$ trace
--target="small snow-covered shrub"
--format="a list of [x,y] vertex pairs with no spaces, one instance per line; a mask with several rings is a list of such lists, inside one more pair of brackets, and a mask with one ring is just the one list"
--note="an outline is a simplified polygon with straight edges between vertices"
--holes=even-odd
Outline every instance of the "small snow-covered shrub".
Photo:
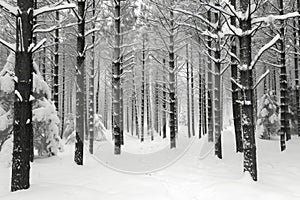
[[270,137],[274,135],[278,135],[278,132],[280,128],[279,107],[279,106],[276,100],[276,96],[274,95],[273,91],[270,91],[263,95],[260,107],[260,109],[258,117],[258,123],[257,121],[258,127],[259,125],[258,130],[260,130],[260,135],[262,139],[270,139]]

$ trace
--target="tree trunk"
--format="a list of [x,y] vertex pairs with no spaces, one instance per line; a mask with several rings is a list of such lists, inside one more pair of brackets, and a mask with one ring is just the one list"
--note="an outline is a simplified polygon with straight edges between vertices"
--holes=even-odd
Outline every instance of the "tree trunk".
[[194,73],[193,58],[192,43],[190,46],[190,55],[191,61],[190,59],[191,73],[191,115],[192,135],[195,136],[195,110],[194,93]]
[[[222,155],[221,134],[221,119],[221,107],[222,109],[221,102],[221,61],[220,63],[221,55],[221,38],[217,38],[215,41],[215,49],[216,47],[215,56],[216,61],[215,64],[215,74],[214,78],[215,82],[214,90],[215,118],[215,154],[218,158],[222,159]],[[217,25],[216,33],[220,32],[221,30],[220,14],[219,12],[215,12],[215,22]],[[220,6],[217,3],[216,6]]]
[[200,139],[202,135],[203,123],[203,110],[202,106],[203,98],[203,83],[202,72],[201,59],[201,55],[199,51],[198,55],[199,61],[198,78],[198,87],[199,92],[198,99],[199,97],[198,104],[199,115],[198,130],[198,136]]
[[[170,98],[170,147],[171,149],[176,147],[176,105],[175,107],[177,97],[175,95],[175,89],[176,91],[175,84],[175,61],[174,44],[175,46],[174,39],[174,29],[175,25],[174,18],[174,14],[173,10],[170,10],[170,28],[171,26],[169,40],[170,44],[169,55],[169,68],[170,72],[169,74],[169,78],[170,86],[169,84],[170,94],[169,92]],[[173,0],[172,1],[172,5],[174,4]]]
[[[249,172],[254,181],[257,181],[257,175],[256,152],[255,135],[254,130],[253,93],[253,88],[252,69],[250,68],[251,60],[251,34],[244,34],[240,39],[240,56],[241,66],[247,66],[242,70],[240,70],[241,76],[241,83],[243,87],[242,96],[242,129],[243,133],[244,161],[244,172]],[[251,17],[249,17],[240,21],[240,27],[244,33],[251,31]],[[240,3],[242,13],[245,14],[249,8],[250,0],[241,0]]]
[[144,140],[144,129],[145,107],[145,40],[143,35],[143,42],[142,40],[143,45],[142,49],[142,81],[141,98],[141,132],[140,137],[142,143]]
[[189,139],[191,136],[191,125],[190,112],[191,114],[190,109],[190,83],[189,76],[190,78],[189,71],[189,59],[188,61],[189,57],[189,50],[188,46],[190,45],[186,44],[186,67],[187,79],[186,77],[187,81],[187,118],[188,134]]
[[[89,116],[89,151],[92,155],[93,154],[94,132],[94,117],[95,113],[94,98],[94,83],[95,65],[95,32],[93,32],[92,35],[92,49],[91,64],[90,73],[89,92]],[[93,0],[92,3],[92,16],[95,17],[96,6],[95,1],[96,0]],[[95,28],[95,22],[93,22],[92,26],[94,30]]]
[[85,1],[81,1],[77,0],[78,8],[78,15],[79,15],[81,19],[78,19],[78,25],[77,48],[78,53],[77,60],[77,72],[76,77],[77,81],[76,96],[76,132],[75,155],[75,159],[74,157],[75,162],[79,165],[83,165],[83,150],[84,142],[83,144],[84,138],[84,126],[85,122],[84,111],[84,106],[81,104],[83,103],[85,98],[84,94],[85,94],[84,76],[85,64],[84,66],[85,58],[85,54],[84,50],[85,46],[85,11]]
[[[209,142],[213,142],[214,140],[213,136],[214,130],[214,124],[213,101],[212,102],[213,96],[213,83],[212,66],[212,62],[210,58],[208,58],[208,98],[208,140]],[[208,55],[211,56],[212,56],[212,49],[211,51],[212,45],[212,40],[209,36],[207,41],[208,49]],[[208,21],[212,22],[211,21],[211,12],[209,9],[207,16],[208,14]],[[209,26],[207,27],[208,31],[211,31],[211,29]]]
[[163,109],[162,118],[162,137],[165,138],[166,138],[167,119],[167,105],[166,90],[167,90],[166,83],[167,79],[166,81],[166,68],[165,70],[166,66],[165,65],[166,61],[167,60],[163,59],[163,98],[162,102],[163,100],[163,106],[162,104]]
[[[53,90],[54,94],[53,98],[54,100],[54,104],[58,113],[59,113],[59,36],[59,29],[55,29],[55,33],[54,44],[55,42],[54,51],[54,65],[53,82],[54,80],[53,86]],[[56,19],[56,23],[59,23],[60,18],[59,13],[59,11],[56,11],[55,13]]]
[[[297,130],[299,138],[300,136],[300,93],[299,76],[299,70],[298,66],[299,62],[299,58],[300,57],[296,56],[298,54],[295,54],[295,77],[296,93],[296,97],[297,115],[297,119],[298,125]],[[297,31],[298,35],[298,37],[296,33],[295,36],[296,36],[295,39],[297,41],[298,39],[298,43],[296,42],[295,41],[295,45],[297,45],[297,47],[295,49],[299,48],[300,44],[300,40],[299,42],[300,36],[300,17],[297,18],[298,24],[297,22],[298,26],[296,26],[296,21],[294,27],[298,27]],[[297,0],[297,9],[300,14],[300,0]],[[296,50],[295,52],[297,52]]]
[[[232,82],[232,101],[233,115],[235,132],[236,150],[236,152],[243,152],[242,134],[241,125],[241,108],[239,102],[238,104],[239,96],[239,89],[234,82],[233,84]],[[238,74],[237,61],[233,55],[231,58],[231,75],[233,79],[237,81],[238,79]],[[231,45],[231,50],[232,54],[237,55],[236,40],[235,36]],[[231,17],[231,24],[236,27],[236,17]],[[231,4],[236,8],[236,0],[231,0]]]
[[33,157],[33,139],[32,116],[32,105],[30,100],[30,95],[32,95],[32,74],[33,70],[32,53],[28,50],[32,42],[33,32],[32,34],[33,26],[33,0],[18,0],[17,3],[19,10],[16,21],[16,32],[15,75],[18,81],[15,84],[14,118],[13,147],[12,172],[11,185],[11,192],[30,188],[30,161]]
[[65,63],[65,51],[63,51],[63,63],[62,67],[63,72],[62,77],[62,108],[61,113],[62,111],[61,118],[61,138],[63,138],[64,127],[65,115],[65,93],[66,95],[65,88],[65,66],[66,68]]
[[121,118],[120,114],[121,104],[121,63],[121,58],[120,45],[121,39],[120,41],[121,25],[121,0],[116,0],[115,3],[115,14],[114,18],[115,22],[115,39],[114,60],[112,74],[113,74],[112,81],[112,88],[113,98],[112,96],[113,113],[112,117],[113,117],[112,121],[113,131],[115,146],[114,152],[116,155],[121,153]]
[[[281,64],[280,73],[280,119],[281,123],[280,134],[280,143],[281,151],[285,151],[286,147],[285,141],[289,134],[288,131],[289,122],[287,117],[288,113],[287,91],[287,72],[286,68],[285,51],[285,43],[284,39],[285,35],[284,30],[284,20],[280,20],[280,38],[278,42],[279,42],[280,54],[280,66]],[[284,15],[283,6],[283,0],[279,0],[279,13],[280,15]]]

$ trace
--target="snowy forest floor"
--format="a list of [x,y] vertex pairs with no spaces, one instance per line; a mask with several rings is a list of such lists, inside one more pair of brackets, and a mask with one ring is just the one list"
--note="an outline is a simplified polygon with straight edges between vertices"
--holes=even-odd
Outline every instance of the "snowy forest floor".
[[0,200],[53,200],[64,200],[69,199],[74,200],[91,199],[114,200],[187,200],[224,200],[247,199],[264,200],[268,199],[277,200],[300,200],[300,139],[295,137],[287,143],[287,150],[281,154],[279,150],[279,140],[268,141],[257,139],[258,176],[259,182],[252,182],[249,176],[243,174],[243,155],[235,153],[233,129],[226,129],[223,134],[223,160],[216,159],[212,150],[207,157],[204,152],[209,152],[210,146],[207,142],[207,136],[200,140],[196,139],[189,150],[174,164],[160,171],[145,174],[133,175],[117,172],[102,165],[86,152],[84,166],[76,166],[73,161],[73,145],[67,145],[64,152],[58,156],[45,159],[36,159],[31,168],[31,186],[29,190],[10,193],[10,177],[11,169],[0,166]]

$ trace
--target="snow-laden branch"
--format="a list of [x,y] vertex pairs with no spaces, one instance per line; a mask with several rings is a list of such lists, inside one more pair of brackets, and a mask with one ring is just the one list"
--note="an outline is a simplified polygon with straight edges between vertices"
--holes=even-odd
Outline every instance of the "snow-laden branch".
[[48,39],[45,38],[43,39],[30,50],[32,53],[36,52],[46,41]]
[[0,43],[2,44],[11,50],[15,52],[16,50],[16,44],[13,44],[9,43],[6,41],[0,38]]
[[13,14],[11,15],[17,16],[18,12],[18,7],[15,7],[2,0],[0,0],[0,8],[1,8],[7,12]]
[[231,81],[237,86],[241,89],[243,90],[244,88],[244,86],[239,83],[233,78],[231,78]]
[[252,24],[266,22],[264,23],[270,24],[275,22],[273,21],[280,20],[285,20],[291,18],[299,17],[300,16],[299,12],[291,12],[293,13],[289,13],[282,15],[269,15],[265,17],[260,17],[252,19]]
[[214,29],[218,29],[217,28],[218,25],[215,23],[210,22],[206,19],[200,15],[184,10],[180,9],[174,9],[174,11],[184,14],[189,15],[195,17],[199,19],[205,23],[209,26]]
[[61,10],[66,9],[73,9],[77,6],[73,3],[67,3],[69,4],[60,5],[50,6],[52,5],[48,6],[45,6],[41,8],[37,9],[34,10],[33,15],[35,17],[42,14],[49,12]]
[[266,44],[259,50],[257,54],[252,61],[250,65],[250,69],[252,69],[255,65],[264,52],[268,50],[271,47],[280,39],[280,35],[278,33],[271,41]]
[[261,76],[256,83],[253,88],[253,89],[257,89],[256,88],[260,83],[270,72],[269,68],[265,73],[261,75]]
[[53,26],[48,28],[42,29],[36,29],[32,32],[37,33],[48,33],[53,31],[58,28],[57,26]]
[[89,35],[98,31],[100,31],[100,29],[99,28],[96,28],[88,30],[85,34],[85,38],[86,37]]

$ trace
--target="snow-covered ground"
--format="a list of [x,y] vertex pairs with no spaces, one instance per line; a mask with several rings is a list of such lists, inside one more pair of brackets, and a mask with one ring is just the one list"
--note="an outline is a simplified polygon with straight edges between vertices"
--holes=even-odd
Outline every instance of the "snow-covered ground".
[[[255,183],[246,175],[242,171],[242,154],[236,154],[234,148],[234,137],[231,129],[226,129],[223,135],[223,148],[224,160],[219,160],[213,156],[212,145],[206,142],[207,138],[194,140],[183,156],[170,166],[159,171],[135,175],[131,173],[121,173],[103,166],[98,160],[86,153],[85,158],[85,166],[76,166],[73,161],[73,145],[65,146],[65,152],[56,157],[45,159],[36,159],[31,168],[31,186],[30,190],[10,193],[10,177],[11,169],[0,166],[0,200],[53,200],[64,200],[69,199],[74,200],[91,199],[116,200],[201,200],[224,200],[247,199],[264,200],[268,199],[277,200],[300,200],[300,139],[296,137],[287,143],[287,151],[280,153],[279,148],[279,142],[275,140],[267,141],[257,140],[259,181]],[[169,154],[161,154],[162,159]],[[97,148],[96,154],[102,152]]]

